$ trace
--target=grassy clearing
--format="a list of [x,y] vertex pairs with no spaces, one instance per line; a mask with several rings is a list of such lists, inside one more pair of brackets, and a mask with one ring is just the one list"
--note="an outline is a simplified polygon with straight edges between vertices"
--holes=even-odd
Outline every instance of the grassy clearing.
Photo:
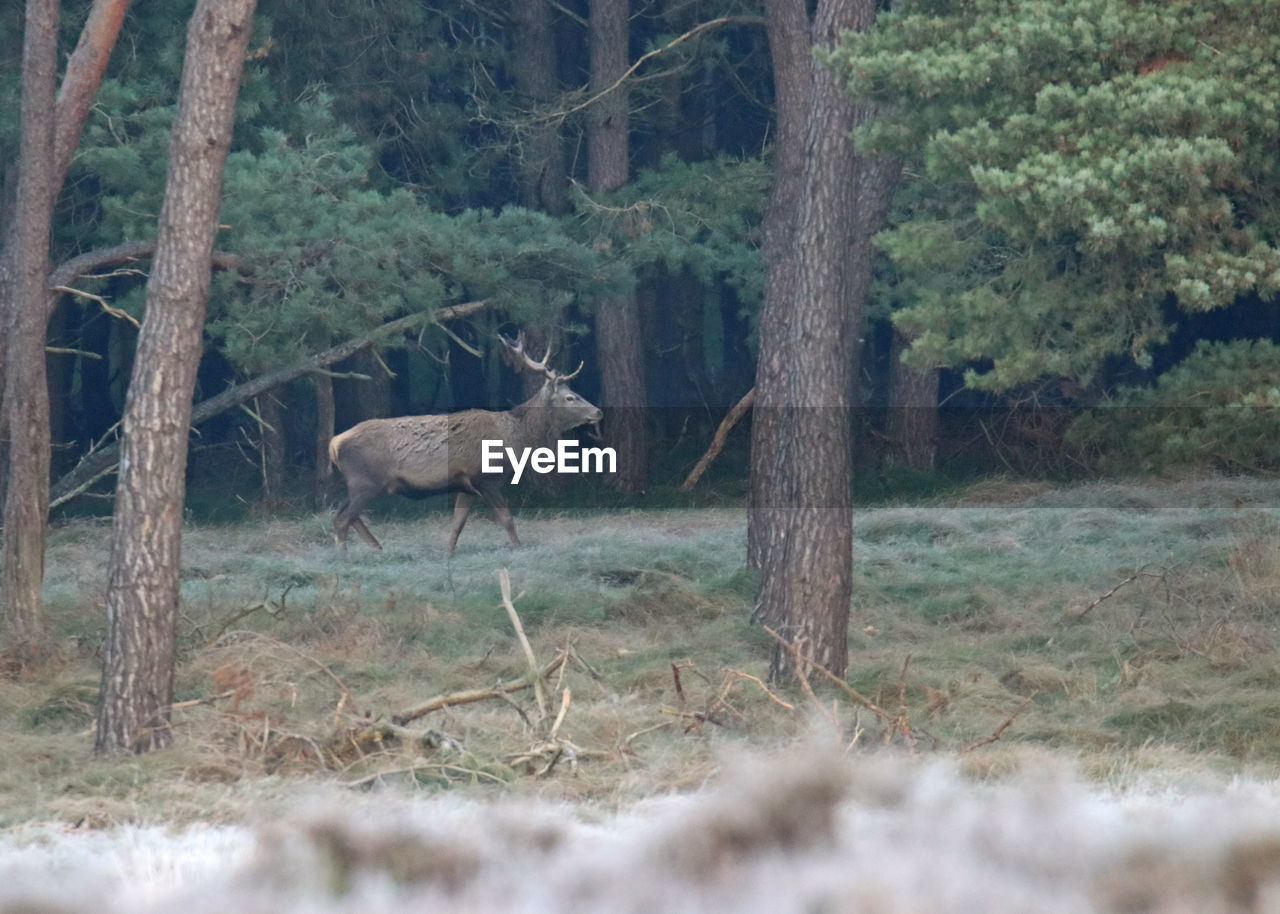
[[[56,644],[51,661],[24,681],[0,682],[0,828],[39,818],[83,824],[237,819],[313,781],[539,795],[614,807],[649,794],[701,784],[724,744],[777,745],[829,724],[832,703],[841,738],[869,747],[904,735],[839,692],[820,686],[821,712],[802,693],[764,691],[770,639],[748,620],[753,585],[744,567],[745,513],[739,508],[525,514],[518,519],[525,549],[508,550],[503,530],[482,516],[472,522],[451,562],[444,556],[447,516],[372,520],[387,551],[377,555],[355,541],[345,555],[331,546],[326,515],[265,519],[228,526],[192,524],[185,533],[179,702],[231,696],[175,711],[176,747],[153,756],[98,761],[90,753],[109,526],[96,520],[71,521],[51,532],[48,562],[48,619]],[[1065,756],[1091,777],[1113,784],[1275,773],[1280,762],[1280,550],[1280,485],[1235,478],[1173,483],[1052,487],[983,483],[936,502],[858,511],[850,684],[871,701],[910,722],[915,752],[949,754],[1003,733],[962,756],[972,774],[997,775]],[[541,665],[571,646],[578,656],[556,673],[542,720],[528,691],[433,712],[398,731],[384,725],[435,695],[488,687],[523,676],[528,664],[501,603],[496,570],[509,568],[521,618]],[[557,736],[570,741],[578,761],[562,755],[546,777],[535,776],[554,756],[546,744],[565,687],[573,696]]]

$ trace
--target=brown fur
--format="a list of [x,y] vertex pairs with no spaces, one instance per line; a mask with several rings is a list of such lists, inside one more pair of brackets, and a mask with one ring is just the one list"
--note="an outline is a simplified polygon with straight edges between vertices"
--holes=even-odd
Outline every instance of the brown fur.
[[501,490],[506,481],[505,475],[481,473],[484,439],[497,439],[514,449],[552,445],[560,434],[578,426],[599,421],[602,411],[570,390],[565,380],[551,372],[540,391],[526,403],[507,411],[468,410],[456,413],[367,420],[332,438],[329,449],[330,461],[345,475],[349,497],[334,519],[337,541],[344,545],[351,526],[376,550],[382,548],[359,516],[369,501],[381,494],[424,494],[450,491],[458,493],[448,550],[451,555],[475,497],[482,496],[490,504],[515,546],[521,544]]

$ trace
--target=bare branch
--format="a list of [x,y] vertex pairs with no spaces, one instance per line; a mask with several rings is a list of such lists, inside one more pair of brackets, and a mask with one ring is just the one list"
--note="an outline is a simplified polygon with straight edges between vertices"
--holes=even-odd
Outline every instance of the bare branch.
[[706,31],[720,26],[736,24],[763,25],[766,21],[761,17],[721,17],[701,23],[659,48],[654,49],[642,55],[612,84],[580,103],[566,110],[540,116],[533,119],[533,123],[557,120],[561,120],[587,108],[618,89],[641,67],[650,60],[668,51]]

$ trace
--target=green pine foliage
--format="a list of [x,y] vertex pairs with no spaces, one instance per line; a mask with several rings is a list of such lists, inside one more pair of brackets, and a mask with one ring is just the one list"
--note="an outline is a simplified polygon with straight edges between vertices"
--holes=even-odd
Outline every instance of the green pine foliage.
[[551,217],[513,207],[502,211],[470,210],[454,215],[433,211],[418,195],[403,187],[384,192],[371,186],[372,154],[349,129],[333,122],[324,99],[315,100],[311,129],[297,137],[268,130],[260,153],[241,151],[229,158],[223,216],[226,247],[243,258],[240,276],[220,276],[216,309],[211,309],[208,331],[228,359],[244,370],[258,371],[285,357],[297,358],[403,314],[483,298],[518,322],[547,314],[572,301],[585,302],[626,282],[624,277],[589,246],[569,239]]
[[660,270],[672,275],[688,272],[710,290],[724,284],[732,288],[749,313],[755,313],[763,296],[764,270],[760,254],[760,229],[770,177],[766,164],[760,159],[717,158],[696,162],[683,161],[668,153],[655,168],[646,170],[615,192],[596,200],[579,188],[575,203],[583,222],[576,232],[598,249],[625,265],[630,274],[639,278]]
[[911,284],[912,299],[896,321],[917,338],[914,357],[926,364],[968,365],[967,382],[976,387],[999,390],[1051,374],[1090,379],[1107,359],[1121,354],[1147,367],[1152,349],[1170,334],[1169,305],[1193,313],[1226,306],[1245,295],[1274,296],[1280,289],[1280,167],[1274,150],[1280,137],[1280,5],[1230,0],[1161,3],[1088,0],[1019,3],[929,1],[899,4],[865,36],[849,35],[828,62],[847,78],[852,92],[881,101],[885,114],[858,136],[862,147],[900,155],[909,179],[892,226],[879,241]]
[[1280,466],[1280,458],[1275,445],[1280,436],[1280,346],[1268,341],[1240,341],[1217,343],[1201,342],[1190,356],[1161,376],[1154,387],[1122,387],[1108,406],[1090,411],[1074,423],[1069,436],[1077,441],[1104,445],[1113,468],[1155,470],[1179,467],[1207,467],[1230,471],[1269,472]]

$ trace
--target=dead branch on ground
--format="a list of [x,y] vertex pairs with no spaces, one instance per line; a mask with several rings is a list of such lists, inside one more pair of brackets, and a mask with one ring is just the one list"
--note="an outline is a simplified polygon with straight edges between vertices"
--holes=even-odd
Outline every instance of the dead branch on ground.
[[[498,684],[489,688],[473,689],[437,695],[415,708],[392,716],[391,721],[401,726],[435,711],[454,706],[501,697],[506,694],[531,687],[534,676],[527,674],[519,678]],[[554,672],[568,660],[572,652],[566,649],[538,671],[536,678],[544,679]]]

